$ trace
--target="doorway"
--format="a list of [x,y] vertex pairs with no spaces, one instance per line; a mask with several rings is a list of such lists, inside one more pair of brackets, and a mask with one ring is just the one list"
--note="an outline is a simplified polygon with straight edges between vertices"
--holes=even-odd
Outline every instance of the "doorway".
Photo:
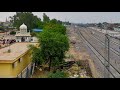
[[25,37],[22,37],[21,40],[21,42],[25,42]]

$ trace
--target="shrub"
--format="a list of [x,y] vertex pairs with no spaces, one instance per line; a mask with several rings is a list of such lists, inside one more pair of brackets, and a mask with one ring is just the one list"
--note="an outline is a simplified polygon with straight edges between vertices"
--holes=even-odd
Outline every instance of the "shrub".
[[57,72],[53,72],[48,75],[48,78],[67,78],[68,76],[66,75],[68,74],[62,71],[55,71]]
[[11,31],[10,34],[11,35],[15,35],[17,33],[15,31]]

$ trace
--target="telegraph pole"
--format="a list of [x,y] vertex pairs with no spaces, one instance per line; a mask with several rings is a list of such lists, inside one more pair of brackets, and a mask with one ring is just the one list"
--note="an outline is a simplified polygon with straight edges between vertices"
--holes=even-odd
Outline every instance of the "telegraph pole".
[[[110,76],[109,72],[110,70],[110,42],[109,35],[107,33],[105,36],[105,60],[104,64],[105,64],[104,74],[104,78],[109,78]],[[106,69],[107,69],[107,70],[106,71]]]
[[[107,30],[106,26],[104,25],[106,30],[105,39],[105,60],[104,64],[105,64],[104,74],[104,78],[110,78],[110,73],[109,75],[110,67],[110,38],[108,33]],[[107,68],[107,72],[106,70]]]
[[119,59],[120,57],[120,30],[119,32]]

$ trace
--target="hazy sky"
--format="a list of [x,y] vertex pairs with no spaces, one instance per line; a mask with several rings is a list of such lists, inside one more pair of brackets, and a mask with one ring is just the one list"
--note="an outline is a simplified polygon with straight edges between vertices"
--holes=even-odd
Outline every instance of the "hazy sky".
[[[32,13],[34,14],[41,18],[42,20],[42,17],[43,13],[46,13],[51,19],[54,18],[64,21],[66,21],[64,20],[72,22],[77,23],[88,23],[92,22],[92,23],[96,22],[94,23],[103,22],[109,22],[111,23],[116,22],[120,23],[120,12],[34,12]],[[0,12],[0,21],[5,21],[6,19],[6,17],[12,16],[16,13],[14,12]]]

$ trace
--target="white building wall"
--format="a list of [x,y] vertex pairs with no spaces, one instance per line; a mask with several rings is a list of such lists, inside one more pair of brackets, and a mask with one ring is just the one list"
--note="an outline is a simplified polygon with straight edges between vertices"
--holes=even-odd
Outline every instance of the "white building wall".
[[38,42],[38,39],[35,37],[31,37],[32,41],[30,42]]
[[[31,42],[31,37],[23,37],[25,38],[25,42]],[[20,37],[16,37],[16,42],[21,42],[22,35],[21,37],[19,36]]]
[[21,42],[21,37],[16,37],[16,42]]

